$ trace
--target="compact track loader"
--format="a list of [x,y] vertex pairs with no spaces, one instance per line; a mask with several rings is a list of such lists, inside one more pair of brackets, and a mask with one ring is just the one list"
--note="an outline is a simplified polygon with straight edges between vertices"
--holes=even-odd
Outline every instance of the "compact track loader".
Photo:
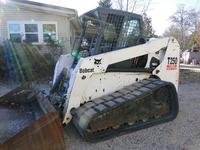
[[[0,133],[5,132],[12,133],[7,137],[2,137],[8,141],[3,144],[6,148],[11,143],[16,143],[22,134],[25,134],[25,138],[21,139],[21,142],[26,141],[31,141],[32,135],[37,138],[37,136],[49,137],[45,142],[49,140],[54,143],[55,149],[63,149],[63,135],[59,120],[59,115],[63,119],[62,123],[67,124],[72,121],[79,133],[87,140],[91,142],[95,142],[107,139],[115,136],[145,128],[172,120],[177,116],[178,110],[178,97],[177,97],[179,77],[179,64],[180,50],[178,42],[173,38],[146,39],[143,35],[143,29],[142,16],[135,14],[111,9],[97,8],[81,16],[82,31],[81,37],[76,39],[72,53],[67,55],[62,55],[57,62],[54,73],[53,84],[49,95],[45,97],[42,93],[35,90],[20,90],[12,91],[0,99],[0,112],[8,112],[9,117],[4,116],[3,127],[0,127]],[[20,113],[19,119],[24,120],[19,129],[10,132],[9,122],[16,123],[16,119]],[[38,145],[44,145],[43,140],[37,139]],[[38,135],[41,131],[45,135]],[[21,115],[23,109],[26,113]],[[60,144],[61,147],[55,147]],[[31,110],[32,113],[27,113]],[[40,125],[41,122],[45,124]],[[11,105],[16,103],[17,105]]]

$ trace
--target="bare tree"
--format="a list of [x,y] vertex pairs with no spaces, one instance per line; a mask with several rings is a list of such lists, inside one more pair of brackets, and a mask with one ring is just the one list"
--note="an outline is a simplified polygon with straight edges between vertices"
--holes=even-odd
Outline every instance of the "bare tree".
[[185,9],[185,5],[182,4],[178,6],[177,10],[170,18],[171,22],[173,23],[177,26],[180,31],[180,42],[179,40],[181,48],[181,49],[185,49],[185,45],[186,43],[185,38],[186,33],[190,27],[190,24],[188,15],[188,11],[186,10]]
[[111,0],[101,0],[98,2],[99,6],[99,7],[108,8],[112,8],[112,4]]
[[196,46],[200,48],[200,23],[199,23],[196,28],[195,37],[195,42],[193,42],[197,44],[198,45]]
[[[197,31],[197,27],[199,20],[199,13],[193,9],[189,10],[188,10],[184,7],[186,6],[182,4],[177,7],[177,11],[170,17],[171,22],[173,23],[173,28],[176,28],[176,35],[178,32],[178,39],[182,50],[186,49],[188,44],[188,37],[195,36]],[[172,33],[170,34],[175,34],[171,32],[175,30],[173,30],[172,29],[168,31]]]
[[113,0],[113,4],[115,4],[115,7],[118,9],[131,12],[136,12],[142,14],[146,13],[146,11],[147,11],[152,0]]
[[166,29],[163,35],[164,37],[168,37],[172,36],[176,38],[180,43],[181,39],[181,32],[179,28],[175,25],[171,25],[168,29]]
[[155,35],[155,31],[153,30],[152,23],[152,18],[147,16],[147,15],[145,12],[143,15],[143,24],[144,22],[143,31],[144,35],[148,37],[157,37],[157,35]]
[[188,19],[190,22],[190,32],[197,32],[198,30],[198,28],[200,20],[200,12],[195,10],[196,9],[192,9],[188,11],[188,18],[190,19]]
[[167,29],[166,29],[163,35],[165,37],[171,37],[171,36],[175,37],[178,41],[179,43],[182,51],[183,50],[190,49],[193,43],[193,34],[184,34],[184,41],[185,41],[184,45],[182,45],[180,44],[183,44],[182,39],[182,32],[180,28],[176,25],[172,25]]

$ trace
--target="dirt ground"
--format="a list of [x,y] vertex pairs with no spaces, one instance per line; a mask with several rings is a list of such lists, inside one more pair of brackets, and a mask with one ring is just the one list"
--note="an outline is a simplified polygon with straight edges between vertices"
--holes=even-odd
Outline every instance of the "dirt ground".
[[[124,135],[113,139],[98,143],[92,144],[85,141],[81,138],[72,125],[69,125],[64,128],[65,132],[65,139],[67,147],[67,150],[127,150],[185,150],[199,150],[200,148],[200,97],[199,93],[200,89],[200,83],[184,83],[180,85],[179,94],[179,100],[180,110],[178,116],[174,121],[135,132]],[[15,87],[13,86],[9,86],[4,84],[0,84],[0,95],[2,95],[10,89]]]

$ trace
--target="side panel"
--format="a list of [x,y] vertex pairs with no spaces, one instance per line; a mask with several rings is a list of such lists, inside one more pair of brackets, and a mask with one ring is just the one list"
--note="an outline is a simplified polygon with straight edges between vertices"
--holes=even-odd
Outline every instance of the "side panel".
[[[89,100],[93,100],[94,99],[111,93],[120,89],[137,81],[139,81],[146,78],[149,78],[150,74],[146,73],[116,73],[112,72],[114,73],[106,73],[98,74],[94,74],[87,79],[84,80],[87,80],[83,82],[86,84],[80,84],[79,87],[83,92],[81,95],[78,93],[75,94],[80,98],[81,98],[81,103],[83,103]],[[75,98],[73,98],[71,99],[75,101]]]

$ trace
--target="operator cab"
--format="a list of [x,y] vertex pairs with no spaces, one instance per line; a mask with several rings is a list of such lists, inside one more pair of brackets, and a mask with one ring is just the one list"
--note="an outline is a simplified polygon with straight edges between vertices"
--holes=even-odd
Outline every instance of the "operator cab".
[[[91,56],[108,52],[117,50],[128,47],[134,46],[140,44],[144,44],[146,41],[143,35],[143,30],[142,26],[143,26],[142,16],[134,13],[125,12],[120,10],[101,8],[99,7],[95,9],[88,12],[84,14],[80,17],[82,29],[81,37],[74,47],[73,49],[78,50],[81,57]],[[121,69],[138,68],[144,68],[147,62],[148,55],[144,55],[136,58],[131,59],[115,64],[110,65],[108,69],[115,68]]]

